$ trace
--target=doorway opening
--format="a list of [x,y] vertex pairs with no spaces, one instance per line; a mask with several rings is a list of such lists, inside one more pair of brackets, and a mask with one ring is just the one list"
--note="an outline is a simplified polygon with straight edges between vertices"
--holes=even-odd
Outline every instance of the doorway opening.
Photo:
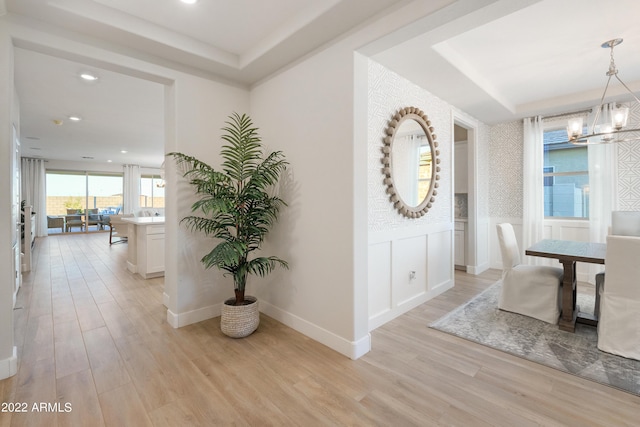
[[107,231],[109,227],[109,216],[120,213],[123,203],[123,174],[48,170],[46,174],[46,210],[48,234],[73,233]]

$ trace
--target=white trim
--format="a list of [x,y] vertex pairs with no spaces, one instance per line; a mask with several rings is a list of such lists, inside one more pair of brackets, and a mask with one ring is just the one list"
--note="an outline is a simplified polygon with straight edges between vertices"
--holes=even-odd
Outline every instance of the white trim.
[[354,341],[350,341],[295,315],[285,311],[265,301],[260,301],[260,311],[289,327],[330,348],[354,360],[367,353],[371,347],[371,336],[368,334]]
[[174,328],[178,328],[213,318],[221,315],[221,308],[222,304],[215,304],[217,305],[208,306],[182,313],[175,313],[168,309],[167,312],[167,322]]
[[163,293],[163,304],[167,309],[169,306],[170,300],[170,296],[168,295],[166,291],[164,292]]
[[351,355],[349,356],[352,360],[356,360],[370,351],[371,351],[372,345],[371,335],[372,334],[368,333],[359,340],[355,341],[350,344],[352,344]]
[[[260,300],[260,311],[289,327],[329,347],[354,360],[369,352],[371,348],[371,335],[367,333],[365,336],[355,341],[349,341],[337,335],[288,312],[282,310],[264,301]],[[209,319],[220,316],[222,303],[183,313],[174,314],[171,310],[167,310],[167,322],[174,328],[178,328]]]
[[[456,125],[467,129],[467,163],[468,175],[467,179],[468,197],[468,217],[467,228],[466,261],[472,268],[467,267],[467,271],[478,271],[481,267],[480,263],[482,258],[488,258],[489,246],[482,247],[482,239],[480,235],[480,225],[484,220],[488,221],[490,218],[480,218],[479,200],[480,196],[479,181],[480,180],[479,173],[480,167],[478,150],[480,134],[479,125],[478,121],[460,110],[452,109],[451,114],[451,135],[454,135]],[[454,171],[455,150],[453,150],[450,168]],[[452,235],[452,249],[455,248]],[[452,195],[452,203],[454,200],[453,193]],[[452,186],[452,193],[455,192]],[[454,209],[452,205],[452,213]]]
[[0,380],[8,378],[15,375],[17,372],[17,348],[15,345],[13,348],[13,352],[12,356],[3,360],[0,360]]
[[487,262],[480,265],[475,266],[471,265],[467,265],[466,267],[466,271],[468,274],[477,275],[482,273],[490,268],[490,264],[491,263]]
[[438,233],[446,231],[452,231],[454,227],[454,221],[447,222],[432,224],[420,225],[399,229],[370,232],[368,238],[368,244],[370,245],[387,242],[401,240],[406,238],[410,238]]
[[129,261],[127,261],[127,269],[132,273],[137,273],[137,264],[134,264]]

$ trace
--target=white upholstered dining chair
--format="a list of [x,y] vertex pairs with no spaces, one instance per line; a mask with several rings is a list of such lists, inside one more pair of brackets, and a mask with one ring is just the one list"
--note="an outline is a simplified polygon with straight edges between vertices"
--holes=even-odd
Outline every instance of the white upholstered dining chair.
[[605,261],[606,269],[606,285],[600,289],[600,314],[598,324],[598,348],[603,351],[640,361],[640,237],[609,235],[607,239],[607,249]]
[[[640,211],[612,211],[611,216],[612,223],[609,234],[627,236],[635,236],[640,237]],[[596,294],[594,312],[596,318],[599,317],[600,307],[600,297],[605,281],[605,272],[596,273],[595,279],[596,289]]]
[[500,309],[528,316],[553,324],[557,324],[560,315],[561,305],[561,291],[563,275],[563,269],[558,267],[522,265],[520,252],[512,225],[508,223],[497,224],[497,231],[502,257],[503,268],[502,279],[502,288],[498,305]]

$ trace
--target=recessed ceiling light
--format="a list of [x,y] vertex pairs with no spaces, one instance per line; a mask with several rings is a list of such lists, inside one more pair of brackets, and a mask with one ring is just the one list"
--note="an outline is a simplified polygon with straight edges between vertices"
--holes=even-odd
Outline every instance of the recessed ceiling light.
[[183,3],[188,4],[193,4],[197,3],[198,0],[179,0]]
[[125,154],[129,151],[125,150],[121,150],[122,155],[123,154]]
[[81,117],[77,116],[69,116],[69,120],[74,121],[80,121],[82,120]]
[[108,163],[111,163],[113,161],[111,160],[107,160]]
[[83,80],[90,81],[94,81],[98,80],[98,77],[95,75],[91,73],[85,72],[86,73],[81,73],[80,76]]

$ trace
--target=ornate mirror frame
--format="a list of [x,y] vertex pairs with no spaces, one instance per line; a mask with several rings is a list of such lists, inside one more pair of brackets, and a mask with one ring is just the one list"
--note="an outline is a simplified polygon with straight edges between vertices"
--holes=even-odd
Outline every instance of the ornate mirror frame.
[[[384,182],[387,186],[386,191],[389,195],[390,200],[399,213],[409,218],[418,218],[424,216],[433,205],[439,184],[440,160],[439,156],[440,152],[437,148],[438,144],[434,130],[428,117],[423,111],[415,107],[409,107],[401,109],[393,116],[386,129],[386,134],[383,139],[384,145],[382,149],[383,155],[382,161],[383,165]],[[423,200],[416,206],[410,206],[404,201],[398,192],[394,182],[393,157],[393,145],[397,130],[400,128],[401,124],[408,120],[413,120],[417,122],[424,132],[430,145],[432,156],[432,162],[431,179],[429,189]]]

